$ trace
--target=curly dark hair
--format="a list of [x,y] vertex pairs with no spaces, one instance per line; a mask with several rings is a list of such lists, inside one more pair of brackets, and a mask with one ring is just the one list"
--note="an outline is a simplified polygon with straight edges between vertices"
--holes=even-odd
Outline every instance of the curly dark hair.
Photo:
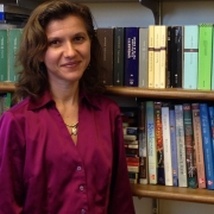
[[17,62],[22,68],[18,76],[18,80],[16,84],[16,89],[14,95],[16,99],[24,98],[28,96],[35,98],[41,96],[44,91],[49,89],[49,84],[47,72],[45,64],[41,62],[41,58],[47,49],[47,39],[45,30],[50,21],[54,20],[63,19],[70,15],[81,17],[85,24],[87,32],[91,40],[91,58],[90,63],[83,75],[80,81],[80,85],[81,89],[89,93],[99,93],[104,91],[105,87],[102,82],[100,76],[103,67],[101,63],[102,62],[101,58],[102,52],[94,27],[93,18],[89,8],[85,5],[72,2],[68,0],[53,0],[51,1],[47,1],[41,4],[36,8],[33,11],[24,27],[19,51],[17,57]]

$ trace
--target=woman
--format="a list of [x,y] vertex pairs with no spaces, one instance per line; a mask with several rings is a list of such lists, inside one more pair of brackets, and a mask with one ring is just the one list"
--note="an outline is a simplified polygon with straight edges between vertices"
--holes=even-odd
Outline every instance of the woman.
[[57,0],[43,3],[34,10],[25,26],[18,58],[23,69],[20,73],[15,95],[16,99],[21,101],[8,111],[4,113],[0,121],[0,213],[10,214],[17,213],[41,214],[45,213],[68,214],[86,213],[95,214],[130,214],[134,213],[133,203],[130,188],[125,157],[120,111],[116,103],[100,94],[104,88],[99,79],[99,73],[102,67],[99,63],[100,47],[94,30],[92,17],[89,9],[85,6],[73,3],[67,0]]

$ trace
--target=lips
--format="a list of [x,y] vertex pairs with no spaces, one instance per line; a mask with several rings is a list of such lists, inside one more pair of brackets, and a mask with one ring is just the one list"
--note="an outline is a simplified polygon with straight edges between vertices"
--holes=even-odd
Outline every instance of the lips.
[[67,67],[71,68],[75,67],[80,63],[76,61],[77,62],[70,62],[64,63],[60,66],[63,67]]

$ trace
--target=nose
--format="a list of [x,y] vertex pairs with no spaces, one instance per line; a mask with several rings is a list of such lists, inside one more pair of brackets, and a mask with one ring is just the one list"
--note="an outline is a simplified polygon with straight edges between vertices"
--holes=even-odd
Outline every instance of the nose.
[[73,57],[74,56],[76,52],[74,44],[71,43],[73,42],[67,42],[64,47],[64,56],[67,57]]

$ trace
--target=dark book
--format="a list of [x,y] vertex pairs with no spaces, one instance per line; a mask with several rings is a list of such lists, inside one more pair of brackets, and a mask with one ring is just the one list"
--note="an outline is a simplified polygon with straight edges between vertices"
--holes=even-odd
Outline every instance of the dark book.
[[172,26],[169,28],[170,32],[170,39],[169,50],[170,54],[168,54],[169,62],[169,67],[170,77],[169,86],[173,88],[182,88],[182,82],[183,62],[183,44],[182,46],[183,40],[183,26]]
[[114,55],[113,72],[113,84],[116,86],[123,86],[124,84],[124,28],[122,27],[116,27],[114,31]]
[[102,52],[103,66],[104,66],[102,74],[102,80],[105,85],[113,85],[113,60],[114,42],[114,28],[99,28],[95,31],[97,31],[97,36],[99,41],[102,48]]
[[138,86],[138,78],[139,68],[138,64],[139,56],[139,28],[137,27],[126,27],[125,30],[125,54],[124,59],[125,57],[124,68],[124,78],[125,82],[124,85],[127,86]]

